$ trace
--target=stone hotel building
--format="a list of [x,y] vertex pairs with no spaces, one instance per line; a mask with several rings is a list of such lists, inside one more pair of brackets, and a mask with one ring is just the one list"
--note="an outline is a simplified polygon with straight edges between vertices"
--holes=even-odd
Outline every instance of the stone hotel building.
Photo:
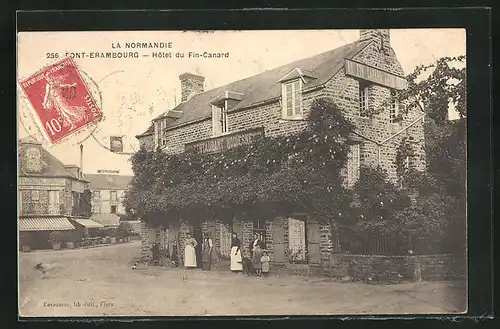
[[[250,142],[255,135],[272,136],[294,134],[305,128],[311,102],[317,98],[330,97],[357,126],[355,142],[351,147],[346,170],[346,184],[352,186],[358,178],[360,166],[380,166],[388,171],[391,180],[397,181],[395,158],[397,149],[404,137],[417,145],[423,146],[424,128],[424,114],[419,107],[410,108],[397,120],[403,105],[390,101],[390,96],[407,87],[402,67],[391,45],[390,30],[361,30],[359,40],[315,56],[296,61],[268,71],[208,91],[204,91],[204,77],[188,73],[180,75],[182,95],[180,104],[154,119],[151,126],[137,138],[147,149],[160,148],[167,153],[179,153],[191,148],[203,152],[216,152],[243,142]],[[199,241],[202,232],[211,232],[218,253],[222,256],[229,256],[231,231],[236,231],[241,240],[246,254],[254,232],[261,235],[275,265],[287,265],[294,250],[307,250],[307,262],[310,267],[320,268],[327,265],[334,246],[330,240],[331,230],[329,226],[320,224],[306,214],[291,214],[278,218],[257,218],[253,221],[244,221],[234,218],[232,225],[225,225],[215,220],[200,220],[199,225],[190,226],[186,223],[165,230],[150,228],[143,224],[143,253],[148,253],[151,243],[158,241],[163,245],[170,244],[175,239],[179,239],[181,245],[187,231],[191,230]],[[414,147],[417,151],[414,158],[406,159],[408,165],[417,168],[425,168],[424,147]],[[366,115],[374,109],[373,115]]]

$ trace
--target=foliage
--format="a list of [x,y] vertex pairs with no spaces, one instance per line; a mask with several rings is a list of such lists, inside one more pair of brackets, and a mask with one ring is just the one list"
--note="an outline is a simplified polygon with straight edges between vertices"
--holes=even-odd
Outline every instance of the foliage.
[[91,191],[89,189],[85,189],[83,193],[77,193],[77,198],[79,198],[79,201],[77,202],[77,206],[73,206],[72,213],[72,215],[76,216],[89,217],[92,215],[92,204],[91,206],[92,195]]
[[354,127],[331,100],[323,98],[312,103],[307,129],[296,135],[263,138],[249,145],[244,145],[216,154],[201,154],[190,152],[169,155],[159,151],[151,152],[142,149],[132,157],[132,165],[135,175],[132,181],[132,187],[125,196],[125,205],[129,212],[142,218],[155,225],[165,224],[164,218],[173,219],[183,217],[189,219],[191,213],[212,215],[225,209],[232,209],[226,212],[228,216],[251,216],[257,213],[268,215],[289,212],[295,210],[317,209],[320,203],[323,211],[316,214],[326,221],[332,214],[332,208],[338,208],[338,197],[344,195],[340,171],[345,164],[348,150],[348,138]]
[[395,221],[395,213],[408,207],[411,203],[406,191],[400,189],[390,182],[386,172],[381,168],[362,167],[360,178],[353,190],[356,197],[355,202],[351,205],[349,215],[346,222],[342,222],[342,224],[348,224],[358,231],[374,231],[382,233],[391,231],[401,229],[400,223]]
[[132,235],[133,231],[132,226],[129,222],[123,221],[122,221],[118,227],[118,235],[122,237],[126,237]]
[[428,65],[420,65],[410,74],[406,78],[408,82],[408,88],[398,94],[397,99],[408,102],[412,105],[417,105],[422,107],[430,118],[438,124],[446,123],[450,106],[456,110],[460,118],[466,118],[466,79],[465,56],[459,56],[457,57],[443,57],[438,59],[435,63]]
[[[166,225],[181,218],[216,217],[227,222],[236,216],[242,218],[270,218],[296,211],[307,212],[320,221],[349,228],[360,237],[370,233],[398,237],[406,247],[413,236],[432,236],[456,250],[463,250],[465,241],[466,106],[465,99],[465,68],[456,68],[455,63],[464,63],[465,56],[440,58],[434,65],[420,66],[407,76],[409,84],[407,89],[398,93],[396,97],[410,108],[414,105],[420,106],[429,115],[425,120],[425,147],[427,172],[419,172],[405,162],[415,156],[415,147],[409,139],[404,139],[397,149],[395,163],[398,177],[405,182],[404,190],[389,181],[387,174],[380,168],[361,167],[360,181],[351,189],[344,189],[341,169],[345,167],[350,134],[355,127],[342,113],[335,103],[328,99],[315,100],[311,106],[307,129],[296,135],[264,138],[253,143],[215,154],[201,154],[190,152],[169,155],[159,151],[149,152],[143,148],[132,157],[132,165],[135,175],[125,197],[125,206],[131,216],[139,217],[152,225]],[[463,119],[449,122],[446,118],[451,104]],[[429,248],[434,248],[429,239]]]
[[466,162],[467,152],[466,121],[465,118],[444,123],[438,127],[435,123],[431,121],[427,123],[427,127],[426,140],[427,144],[426,149],[428,168],[429,172],[442,182],[443,187],[448,195],[465,200],[466,174],[467,167]]

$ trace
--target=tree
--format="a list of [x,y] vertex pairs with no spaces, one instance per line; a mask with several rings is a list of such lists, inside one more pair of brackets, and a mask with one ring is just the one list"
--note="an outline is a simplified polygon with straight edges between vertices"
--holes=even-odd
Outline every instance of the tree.
[[[425,146],[427,166],[427,173],[410,172],[408,179],[411,185],[419,190],[417,201],[412,207],[402,210],[396,215],[404,225],[420,230],[425,234],[436,234],[442,237],[446,243],[444,247],[461,255],[465,249],[466,239],[466,142],[467,138],[466,129],[466,83],[465,56],[441,58],[431,65],[417,67],[415,71],[408,76],[408,89],[399,96],[422,107],[427,115],[425,122]],[[448,115],[450,108],[457,112],[459,118],[455,120],[449,120]]]
[[466,117],[466,81],[465,56],[460,56],[456,57],[443,57],[438,59],[435,63],[428,65],[420,65],[410,74],[406,77],[408,82],[408,88],[399,94],[398,98],[409,103],[420,107],[426,112],[428,117],[435,121],[439,125],[447,121],[449,111],[450,107],[455,109],[461,119]]

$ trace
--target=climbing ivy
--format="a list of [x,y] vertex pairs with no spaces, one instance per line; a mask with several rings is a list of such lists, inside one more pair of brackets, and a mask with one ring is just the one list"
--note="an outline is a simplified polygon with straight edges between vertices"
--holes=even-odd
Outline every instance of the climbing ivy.
[[142,148],[132,158],[132,165],[135,175],[125,199],[126,209],[154,225],[164,225],[166,221],[221,214],[228,216],[250,217],[276,215],[299,211],[314,212],[318,219],[328,221],[343,203],[346,194],[342,180],[341,170],[346,164],[350,133],[354,130],[354,125],[345,117],[335,103],[331,99],[323,98],[314,101],[311,106],[307,129],[296,135],[263,138],[248,145],[244,145],[215,154],[201,154],[191,151],[178,154],[166,154],[158,150],[152,152]]

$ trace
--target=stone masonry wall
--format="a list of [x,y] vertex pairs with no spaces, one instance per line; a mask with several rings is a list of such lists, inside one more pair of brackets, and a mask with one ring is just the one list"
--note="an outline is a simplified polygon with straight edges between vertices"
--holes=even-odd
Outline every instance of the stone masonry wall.
[[[354,60],[365,64],[399,76],[404,76],[404,71],[395,53],[390,44],[388,35],[383,39],[387,39],[381,44],[378,42],[373,42],[371,43],[353,58]],[[381,50],[378,48],[382,46]]]
[[[389,123],[389,109],[385,108],[379,113],[369,118],[359,117],[359,99],[358,94],[359,82],[355,79],[345,75],[344,71],[339,71],[329,82],[326,87],[326,94],[335,99],[337,103],[342,109],[347,117],[352,119],[355,123],[357,127],[357,132],[368,138],[362,140],[360,147],[360,157],[361,165],[374,167],[379,164],[388,172],[390,178],[395,182],[397,180],[395,159],[397,150],[403,138],[409,139],[413,141],[412,145],[416,155],[410,161],[411,165],[416,168],[421,170],[425,169],[424,134],[424,124],[422,120],[418,121],[412,126],[380,146],[380,163],[378,153],[379,146],[373,142],[368,139],[380,142],[394,135],[407,127],[422,115],[421,111],[416,108],[409,109],[408,114],[403,120],[397,123]],[[370,105],[379,108],[390,96],[390,92],[389,88],[376,85],[369,86],[369,93]]]
[[251,257],[251,255],[249,247],[250,245],[253,241],[253,222],[251,221],[241,221],[242,232],[241,239],[242,247],[243,251],[242,252],[242,256],[247,257]]
[[[229,112],[228,117],[228,129],[232,132],[236,132],[259,127],[264,127],[265,135],[267,137],[271,137],[295,134],[300,132],[307,127],[307,121],[303,120],[286,120],[282,119],[282,109],[279,101],[275,101],[265,105],[239,111]],[[312,101],[317,98],[322,96],[321,91],[305,92],[302,97],[303,103],[303,109],[304,117],[306,117],[309,113]]]
[[166,146],[162,149],[166,152],[171,154],[180,153],[184,152],[185,148],[185,144],[192,142],[201,140],[206,139],[212,137],[212,123],[211,118],[207,118],[207,119],[177,128],[166,131],[164,137],[166,141]]
[[455,262],[454,258],[450,255],[430,255],[408,256],[391,256],[330,254],[330,266],[324,268],[326,275],[336,277],[344,277],[349,276],[356,280],[363,280],[370,279],[375,282],[380,281],[417,280],[443,280],[455,277],[461,277],[465,274]]
[[274,238],[274,224],[272,220],[266,220],[265,224],[266,232],[266,239],[265,243],[266,245],[266,249],[270,258],[271,263],[273,262],[274,258],[273,250]]
[[148,135],[144,136],[138,137],[139,143],[141,147],[143,146],[148,150],[150,151],[154,149],[154,135]]
[[331,252],[332,252],[331,231],[330,225],[328,224],[323,224],[325,225],[320,225],[320,252],[321,266],[324,267],[328,265]]

